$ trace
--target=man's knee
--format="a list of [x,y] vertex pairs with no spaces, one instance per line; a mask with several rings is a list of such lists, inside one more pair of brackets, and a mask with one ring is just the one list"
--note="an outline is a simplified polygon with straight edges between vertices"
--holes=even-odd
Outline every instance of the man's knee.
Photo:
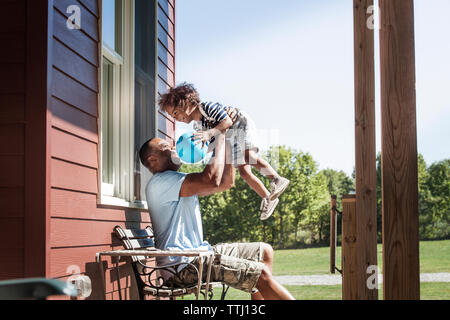
[[263,262],[271,264],[273,263],[274,255],[274,251],[272,246],[266,243],[262,243],[261,247],[262,249],[262,258]]
[[272,275],[272,274],[269,268],[265,265],[262,270],[261,274],[258,280],[257,287],[263,286],[271,279]]

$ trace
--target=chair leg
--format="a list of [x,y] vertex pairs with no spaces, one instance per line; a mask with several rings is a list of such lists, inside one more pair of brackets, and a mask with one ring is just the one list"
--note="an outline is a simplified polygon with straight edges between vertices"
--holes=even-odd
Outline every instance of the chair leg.
[[230,287],[224,284],[222,284],[223,288],[221,296],[221,300],[225,300],[226,295]]
[[212,301],[214,296],[214,290],[211,286],[211,289],[209,291],[209,300]]

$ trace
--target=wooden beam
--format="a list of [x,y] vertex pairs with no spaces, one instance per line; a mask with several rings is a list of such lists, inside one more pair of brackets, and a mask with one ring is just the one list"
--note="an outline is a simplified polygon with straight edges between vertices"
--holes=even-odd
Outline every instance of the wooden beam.
[[330,221],[330,273],[335,274],[336,266],[336,244],[337,234],[336,213],[336,204],[337,196],[332,194],[331,199]]
[[360,299],[360,295],[358,291],[358,277],[357,254],[357,240],[358,242],[357,229],[356,202],[356,198],[355,195],[343,196],[342,203],[342,250],[341,252],[342,256],[341,260],[342,266],[342,300],[356,300]]
[[381,29],[380,34],[381,66],[382,162],[383,241],[383,254],[384,298],[388,300],[399,299],[420,299],[419,261],[417,157],[416,104],[415,81],[414,9],[412,0],[393,1],[389,0],[380,0]]
[[368,20],[373,11],[369,10],[373,5],[373,0],[354,0],[354,39],[355,93],[355,159],[356,193],[356,233],[357,237],[356,246],[356,259],[357,291],[356,298],[366,300],[378,300],[378,290],[367,288],[367,267],[377,265],[377,190],[376,157],[375,105],[374,38],[374,29],[368,26]]

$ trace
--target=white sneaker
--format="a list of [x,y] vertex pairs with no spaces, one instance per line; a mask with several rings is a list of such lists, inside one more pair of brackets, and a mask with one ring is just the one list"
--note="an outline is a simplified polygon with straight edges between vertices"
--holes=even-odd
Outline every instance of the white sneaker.
[[276,199],[285,191],[288,186],[290,182],[288,179],[281,177],[277,179],[270,183],[271,195],[270,193],[269,199],[272,201]]
[[279,199],[275,199],[274,201],[270,201],[268,198],[264,198],[262,201],[260,211],[261,209],[261,215],[260,219],[263,221],[268,219],[269,218],[270,218],[279,202]]

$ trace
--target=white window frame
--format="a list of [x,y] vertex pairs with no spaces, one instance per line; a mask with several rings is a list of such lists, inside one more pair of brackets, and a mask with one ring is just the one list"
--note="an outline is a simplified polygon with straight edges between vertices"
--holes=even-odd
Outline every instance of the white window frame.
[[[99,124],[99,134],[100,140],[99,153],[100,155],[98,180],[100,187],[98,201],[100,205],[108,205],[135,208],[147,209],[146,202],[134,201],[134,123],[135,119],[134,106],[135,72],[135,65],[134,61],[135,57],[135,0],[122,0],[122,26],[121,30],[122,34],[121,49],[122,55],[119,55],[105,43],[103,43],[102,36],[100,36],[102,47],[100,67],[100,77],[102,85],[103,83],[103,58],[105,58],[113,64],[113,137],[113,184],[107,184],[102,182],[103,165],[102,144],[103,140],[102,119],[102,115],[100,111]],[[102,94],[103,90],[100,90],[99,104],[103,103]],[[102,30],[102,20],[100,19],[100,30]]]

